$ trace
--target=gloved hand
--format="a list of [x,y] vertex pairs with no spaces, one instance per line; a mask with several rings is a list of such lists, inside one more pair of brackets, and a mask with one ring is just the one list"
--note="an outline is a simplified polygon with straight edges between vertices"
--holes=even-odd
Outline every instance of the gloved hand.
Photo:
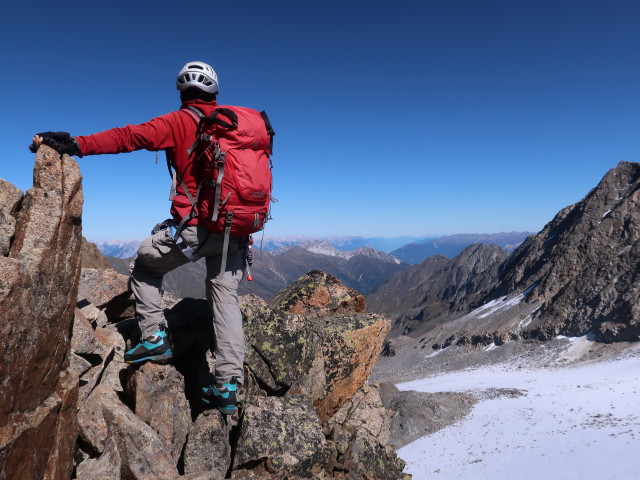
[[42,143],[56,150],[58,153],[83,157],[76,140],[67,132],[42,132],[35,134],[33,143],[28,147],[33,153],[37,152],[38,147]]
[[172,222],[173,224],[173,220],[174,219],[170,218],[159,223],[154,226],[151,232],[151,235],[153,235],[160,231],[164,230],[171,226]]

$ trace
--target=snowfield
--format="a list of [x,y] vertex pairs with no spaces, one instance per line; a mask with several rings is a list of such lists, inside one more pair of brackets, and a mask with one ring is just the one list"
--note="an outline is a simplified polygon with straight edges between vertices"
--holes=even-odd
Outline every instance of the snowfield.
[[[412,474],[414,479],[533,480],[640,480],[640,353],[624,358],[574,367],[527,369],[502,364],[466,370],[399,384],[398,389],[428,392],[470,392],[481,399],[468,416],[457,423],[418,440],[398,450],[398,455],[407,462],[406,472]],[[588,341],[584,338],[572,340],[571,353],[579,354]]]

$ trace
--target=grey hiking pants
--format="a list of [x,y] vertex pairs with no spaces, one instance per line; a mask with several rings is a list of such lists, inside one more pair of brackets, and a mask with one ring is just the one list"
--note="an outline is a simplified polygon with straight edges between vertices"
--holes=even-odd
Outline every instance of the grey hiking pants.
[[[201,257],[205,257],[207,271],[206,282],[206,297],[213,313],[213,327],[215,338],[215,376],[217,381],[227,383],[235,375],[239,382],[243,382],[243,365],[245,350],[241,313],[238,305],[237,294],[238,284],[243,277],[244,259],[244,248],[243,237],[230,237],[225,272],[220,272],[223,244],[223,235],[211,232],[202,227],[188,226],[182,230],[181,235],[185,242]],[[161,294],[163,275],[189,261],[176,245],[168,228],[144,240],[139,247],[136,257],[130,267],[130,283],[136,302],[136,307],[142,338],[151,336],[166,322],[161,305]]]

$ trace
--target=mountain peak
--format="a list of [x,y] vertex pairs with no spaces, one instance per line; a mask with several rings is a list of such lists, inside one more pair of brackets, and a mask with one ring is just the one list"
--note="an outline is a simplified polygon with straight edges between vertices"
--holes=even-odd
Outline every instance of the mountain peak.
[[640,163],[621,162],[604,176],[600,183],[580,201],[560,211],[550,223],[537,235],[521,245],[504,265],[501,279],[491,296],[495,298],[515,292],[521,292],[530,289],[526,298],[529,303],[541,303],[541,308],[537,310],[529,327],[531,335],[553,336],[559,332],[570,335],[583,335],[590,332],[596,333],[599,339],[637,339],[640,332],[640,289],[639,285],[640,235]]

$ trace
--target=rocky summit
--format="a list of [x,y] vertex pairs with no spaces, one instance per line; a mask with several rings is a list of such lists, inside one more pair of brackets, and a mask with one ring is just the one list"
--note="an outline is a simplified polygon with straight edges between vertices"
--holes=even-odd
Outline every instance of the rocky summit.
[[34,187],[24,194],[6,182],[0,182],[2,234],[0,305],[2,316],[0,377],[4,386],[0,392],[0,479],[113,480],[213,480],[227,478],[408,479],[390,441],[392,412],[382,405],[378,385],[369,385],[369,378],[390,327],[390,320],[379,314],[365,313],[364,297],[331,276],[319,271],[310,272],[279,292],[268,303],[252,294],[241,298],[246,340],[245,383],[240,388],[239,412],[228,417],[202,406],[199,386],[210,377],[215,361],[211,353],[211,313],[206,300],[163,298],[174,354],[172,363],[131,366],[122,361],[124,352],[139,340],[127,278],[107,267],[92,245],[83,239],[81,229],[82,201],[81,178],[75,160],[42,146],[36,158]]
[[[246,337],[245,382],[240,391],[241,403],[237,415],[225,417],[215,410],[206,410],[200,402],[199,387],[213,369],[215,360],[211,355],[211,314],[206,300],[184,299],[178,302],[165,298],[167,316],[175,357],[169,365],[148,363],[137,367],[123,363],[123,352],[137,340],[135,318],[121,320],[102,295],[100,308],[79,296],[79,301],[89,318],[77,310],[73,332],[71,355],[80,380],[78,414],[79,437],[75,457],[75,479],[182,479],[265,478],[357,478],[402,479],[404,465],[389,443],[392,413],[381,404],[377,386],[367,383],[391,323],[381,315],[362,313],[361,296],[322,272],[311,272],[277,295],[272,306],[254,295],[240,298]],[[122,303],[118,274],[105,275],[100,276],[104,284],[111,281],[112,302]],[[96,276],[92,269],[83,269],[83,280]],[[362,425],[378,425],[374,433]],[[283,307],[294,306],[295,314]],[[79,290],[95,293],[95,288]]]

